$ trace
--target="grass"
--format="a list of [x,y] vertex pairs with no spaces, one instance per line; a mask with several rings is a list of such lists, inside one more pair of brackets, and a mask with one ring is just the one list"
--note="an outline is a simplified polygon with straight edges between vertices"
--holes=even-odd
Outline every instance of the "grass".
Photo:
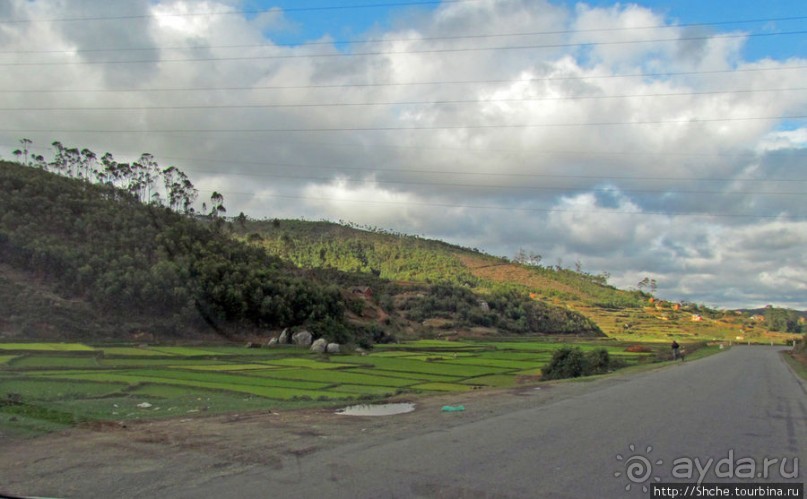
[[503,388],[515,386],[517,383],[517,377],[510,375],[488,375],[474,378],[470,378],[461,382],[461,383],[475,386],[483,386]]
[[254,370],[264,370],[271,369],[274,367],[266,364],[222,364],[200,365],[190,365],[178,364],[175,362],[169,366],[181,369],[186,369],[198,371],[213,371],[232,372]]
[[42,355],[24,355],[8,363],[8,366],[14,369],[51,369],[62,368],[66,369],[87,368],[100,367],[101,365],[98,359],[94,356],[80,355],[82,356],[70,356],[62,355],[58,356]]
[[128,385],[122,384],[100,382],[91,382],[77,383],[73,381],[65,381],[46,379],[26,379],[9,378],[0,381],[0,394],[18,394],[22,397],[22,401],[47,401],[102,397],[118,392]]
[[807,380],[807,364],[797,359],[789,352],[782,352],[782,357],[785,361],[793,370],[796,374],[800,376],[802,380]]
[[290,380],[310,381],[341,385],[345,384],[356,385],[375,386],[397,388],[421,382],[423,379],[401,378],[397,378],[368,374],[358,373],[353,370],[346,370],[330,371],[311,369],[280,369],[263,372],[248,373],[252,375],[270,377],[275,379]]
[[431,383],[425,383],[411,386],[411,388],[416,390],[423,391],[454,392],[460,392],[472,389],[472,386],[458,383],[446,383],[435,382]]
[[343,363],[317,360],[306,358],[286,358],[284,359],[279,359],[268,361],[266,362],[272,366],[297,367],[311,369],[334,369],[352,367],[352,365]]
[[221,361],[207,359],[191,358],[161,357],[135,358],[128,358],[116,357],[114,358],[104,358],[99,360],[99,365],[105,368],[147,368],[160,367],[181,366],[182,368],[189,369],[207,366],[214,366],[229,365]]
[[26,351],[59,351],[70,352],[91,351],[95,351],[95,349],[86,345],[73,343],[0,343],[0,350],[15,351],[25,352]]
[[[312,407],[355,399],[378,400],[399,393],[463,392],[481,387],[514,387],[525,376],[536,377],[563,341],[520,340],[490,342],[425,340],[393,345],[380,345],[369,355],[344,354],[327,356],[293,348],[251,349],[234,346],[153,346],[107,345],[94,347],[81,344],[42,343],[0,343],[0,432],[21,435],[54,430],[83,421],[163,418],[189,414],[273,408]],[[607,344],[608,351],[634,364],[654,354],[626,354],[623,344]],[[603,342],[593,341],[588,343],[574,343],[585,350],[606,346]]]
[[170,357],[174,355],[166,352],[157,351],[149,348],[133,347],[102,347],[101,349],[105,356],[148,357],[153,357],[157,356],[164,357]]
[[362,365],[372,365],[374,368],[386,371],[395,371],[420,374],[430,374],[460,377],[470,377],[488,374],[495,374],[502,370],[497,368],[471,365],[470,366],[450,364],[445,362],[430,362],[397,357],[358,357],[354,356],[341,359],[344,362],[361,364]]

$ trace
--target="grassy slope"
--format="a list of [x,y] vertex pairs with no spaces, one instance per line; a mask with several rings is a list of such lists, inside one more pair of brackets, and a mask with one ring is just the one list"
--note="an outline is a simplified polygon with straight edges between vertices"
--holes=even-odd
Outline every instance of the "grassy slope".
[[[237,229],[238,235],[264,247],[270,253],[289,259],[306,268],[335,267],[341,270],[380,273],[381,277],[402,282],[433,282],[445,280],[472,286],[481,292],[499,287],[508,287],[530,292],[536,299],[577,311],[595,322],[608,336],[625,341],[668,341],[672,338],[685,341],[719,340],[723,341],[784,342],[793,336],[769,332],[759,325],[751,329],[745,328],[743,317],[717,314],[711,317],[698,310],[673,310],[671,303],[649,303],[650,294],[621,290],[601,283],[591,276],[564,269],[519,265],[504,259],[437,241],[374,230],[364,230],[328,222],[308,222],[296,220],[272,221],[250,221]],[[692,321],[693,314],[702,316],[704,320]]]

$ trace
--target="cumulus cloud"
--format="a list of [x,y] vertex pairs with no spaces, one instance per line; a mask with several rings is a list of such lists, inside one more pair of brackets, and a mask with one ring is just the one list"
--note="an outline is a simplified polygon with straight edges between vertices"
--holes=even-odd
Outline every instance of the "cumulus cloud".
[[247,14],[241,1],[161,0],[106,4],[81,0],[10,0],[0,5],[0,16],[20,22],[0,24],[0,104],[5,110],[0,145],[6,158],[24,136],[46,157],[52,140],[114,154],[125,161],[148,151],[163,165],[175,164],[192,175],[204,198],[221,191],[230,214],[353,221],[433,237],[509,257],[522,248],[544,255],[544,262],[582,263],[585,271],[610,273],[614,284],[631,288],[644,277],[655,278],[660,296],[726,306],[754,306],[771,302],[805,309],[803,248],[805,127],[802,117],[807,109],[804,58],[743,60],[750,33],[724,27],[682,27],[666,21],[665,13],[635,4],[575,5],[532,0],[456,2],[392,20],[390,29],[377,26],[353,43],[338,43],[337,32],[312,32],[307,42],[288,47],[273,40],[283,32],[307,33],[305,24],[277,7]]

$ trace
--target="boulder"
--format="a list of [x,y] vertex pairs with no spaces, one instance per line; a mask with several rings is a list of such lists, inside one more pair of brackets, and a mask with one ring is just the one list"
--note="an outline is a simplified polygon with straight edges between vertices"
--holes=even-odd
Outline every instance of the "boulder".
[[274,337],[270,339],[266,344],[267,347],[272,347],[277,345],[278,343],[278,338],[276,337]]
[[310,352],[322,353],[326,350],[328,343],[324,338],[320,338],[313,342],[310,348]]
[[285,328],[280,335],[278,339],[278,343],[281,344],[288,344],[289,342],[289,333],[288,328]]
[[312,344],[313,336],[310,332],[304,330],[293,334],[291,339],[294,344],[298,346],[308,347]]
[[328,343],[326,347],[326,352],[329,354],[335,354],[340,353],[340,345],[337,343]]

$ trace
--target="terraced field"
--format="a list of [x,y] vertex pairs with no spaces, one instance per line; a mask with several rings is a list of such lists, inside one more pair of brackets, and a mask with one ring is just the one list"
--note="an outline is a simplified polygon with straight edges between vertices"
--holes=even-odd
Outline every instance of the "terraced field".
[[[422,341],[377,347],[371,354],[316,355],[296,348],[255,349],[229,346],[94,346],[81,344],[31,343],[0,344],[0,432],[35,433],[86,421],[139,419],[184,416],[200,413],[301,407],[328,404],[342,404],[352,400],[376,400],[402,393],[421,394],[464,391],[489,387],[510,387],[535,378],[561,343],[528,341],[497,342]],[[624,352],[624,346],[607,346],[608,352],[632,364],[653,354]],[[595,344],[579,344],[582,349],[601,347]]]

